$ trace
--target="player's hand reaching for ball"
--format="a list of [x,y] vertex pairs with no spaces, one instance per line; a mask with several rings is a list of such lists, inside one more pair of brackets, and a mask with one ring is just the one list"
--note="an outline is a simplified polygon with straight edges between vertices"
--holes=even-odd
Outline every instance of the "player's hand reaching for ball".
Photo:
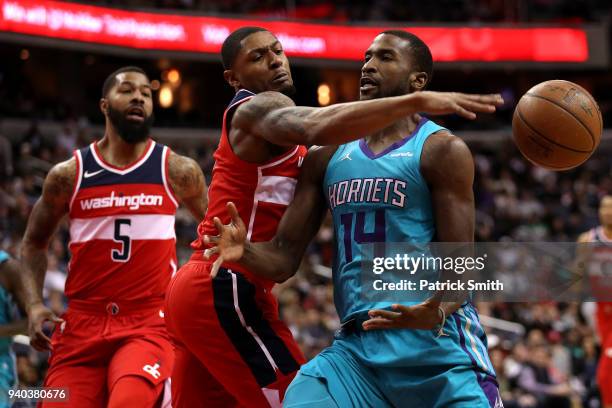
[[417,112],[433,115],[455,114],[470,119],[476,119],[476,113],[494,113],[497,107],[503,105],[504,101],[500,94],[469,94],[450,92],[444,92],[422,91],[411,95],[416,101]]
[[44,333],[43,326],[46,321],[48,321],[54,324],[61,324],[65,321],[54,314],[54,312],[42,303],[36,303],[30,306],[28,315],[29,327],[30,345],[35,349],[39,351],[51,350],[51,339]]
[[216,216],[213,220],[218,232],[217,236],[204,235],[204,242],[208,244],[216,245],[205,250],[204,254],[207,259],[216,254],[219,255],[213,265],[211,272],[211,277],[215,277],[219,268],[223,262],[234,262],[240,260],[244,252],[244,246],[246,239],[246,228],[235,206],[232,202],[227,202],[227,209],[231,220],[229,224],[225,225]]
[[441,302],[437,299],[431,298],[419,304],[411,306],[407,306],[396,304],[392,305],[392,311],[379,309],[371,310],[368,313],[370,319],[363,323],[364,330],[387,329],[418,329],[431,330],[441,323],[441,318],[439,309]]

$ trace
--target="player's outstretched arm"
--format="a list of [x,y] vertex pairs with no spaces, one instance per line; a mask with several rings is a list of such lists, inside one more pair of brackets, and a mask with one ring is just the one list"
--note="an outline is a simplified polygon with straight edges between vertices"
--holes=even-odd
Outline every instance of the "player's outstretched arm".
[[27,301],[25,305],[29,320],[29,332],[32,346],[38,350],[50,349],[50,339],[41,331],[44,321],[62,322],[51,310],[44,306],[42,296],[42,291],[47,265],[47,251],[49,243],[61,219],[68,211],[70,200],[74,189],[76,176],[76,161],[74,158],[56,165],[51,169],[44,182],[42,195],[34,206],[30,215],[22,244],[21,256],[24,269],[22,276],[23,287]]
[[266,242],[251,243],[246,240],[246,229],[233,204],[229,204],[228,207],[232,221],[227,225],[223,225],[217,217],[214,221],[219,233],[216,237],[205,237],[205,241],[216,244],[214,248],[208,250],[210,254],[218,253],[219,257],[216,262],[216,269],[223,261],[238,262],[258,275],[278,282],[282,282],[293,276],[298,268],[307,246],[319,229],[327,207],[321,186],[327,164],[335,151],[336,147],[317,147],[310,150],[304,162],[293,200],[285,212],[277,230],[276,236],[270,241]]
[[[470,150],[461,139],[446,132],[438,132],[427,139],[422,153],[421,172],[429,186],[434,215],[437,241],[443,242],[466,243],[465,250],[471,250],[469,245],[474,239],[475,206],[472,187],[474,178],[474,165]],[[364,329],[408,328],[415,329],[432,329],[441,323],[443,317],[449,316],[461,306],[468,293],[436,293],[433,297],[416,306],[393,305],[394,311],[378,310],[370,311],[370,320],[364,322]],[[439,307],[443,309],[444,315],[440,312]],[[452,297],[453,301],[445,301]]]
[[404,117],[419,113],[423,113],[432,115],[457,114],[468,119],[476,119],[476,113],[491,113],[504,102],[500,94],[482,95],[423,91],[406,95],[331,105],[323,108],[297,107],[289,97],[277,92],[265,92],[258,94],[247,103],[241,105],[236,111],[232,119],[232,130],[257,136],[277,145],[337,145],[356,140],[385,128]]
[[206,211],[208,202],[207,197],[207,187],[203,173],[197,162],[190,158],[171,152],[168,158],[168,171],[170,184],[175,194],[182,204],[186,206],[195,218],[199,221],[203,219]]

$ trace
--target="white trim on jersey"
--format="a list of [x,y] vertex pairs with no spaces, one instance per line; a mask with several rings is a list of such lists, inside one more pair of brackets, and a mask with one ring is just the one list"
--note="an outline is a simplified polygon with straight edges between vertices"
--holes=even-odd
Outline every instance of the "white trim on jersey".
[[167,194],[170,198],[174,205],[178,208],[179,206],[177,199],[172,191],[169,187],[168,182],[166,178],[166,166],[170,149],[164,145],[162,155],[162,178],[164,187]]
[[225,111],[227,111],[229,110],[236,105],[251,99],[256,95],[250,91],[249,91],[245,89],[241,89],[236,92],[236,94],[237,94],[242,91],[245,91],[250,93],[253,94],[249,96],[241,99],[228,106]]
[[82,183],[83,169],[83,161],[80,150],[76,150],[75,153],[77,165],[77,178],[76,183],[73,194],[69,203],[69,211],[71,211],[73,203],[80,189],[81,181]]
[[172,271],[171,277],[175,277],[174,276],[177,272],[177,266],[173,258],[172,260],[171,258],[170,262],[170,266],[172,270]]
[[297,180],[294,178],[279,176],[262,176],[255,192],[255,200],[263,202],[267,202],[285,205],[289,205],[294,195]]
[[95,148],[95,141],[90,146],[90,150],[94,158],[98,165],[108,171],[116,174],[123,175],[127,174],[136,169],[146,162],[152,153],[155,147],[156,143],[155,141],[151,140],[149,149],[143,157],[135,163],[127,168],[123,169],[117,169],[106,165],[103,161],[98,155]]
[[115,231],[115,219],[128,219],[132,221],[126,234],[133,240],[161,240],[176,239],[175,232],[175,216],[162,214],[135,214],[131,215],[121,214],[123,215],[105,216],[90,218],[72,218],[70,224],[70,243],[83,243],[94,239],[103,240],[113,240]]
[[159,408],[172,408],[172,400],[171,391],[172,387],[171,376],[164,381],[164,384],[163,395]]
[[248,225],[247,235],[246,239],[250,241],[251,239],[252,234],[254,225],[254,221],[257,208],[258,204],[258,200],[254,197],[254,201],[249,221],[249,227]]
[[257,343],[265,355],[268,361],[272,367],[275,371],[279,371],[279,368],[272,357],[269,351],[261,339],[254,331],[249,325],[247,325],[239,305],[237,287],[237,279],[236,274],[229,270],[227,272],[231,275],[232,279],[233,296],[234,308],[237,314],[242,325],[251,335]]
[[[269,168],[282,163],[290,158],[294,155],[299,151],[300,146],[298,144],[293,151],[285,156],[280,158],[274,162],[257,167],[258,175],[258,179],[253,199],[253,205],[251,213],[249,220],[249,224],[247,234],[247,240],[250,240],[252,235],[257,206],[259,201],[258,198],[258,192],[260,192],[263,177],[262,173],[262,169]],[[290,197],[287,206],[291,201],[292,197]],[[274,177],[272,176],[265,176],[268,177]]]
[[261,388],[263,394],[270,406],[270,408],[280,408],[282,407],[282,403],[281,403],[279,390],[275,389],[263,388]]
[[295,149],[290,153],[289,153],[285,156],[280,158],[276,161],[271,163],[260,166],[258,166],[258,170],[264,169],[275,166],[287,160],[297,153],[300,147],[299,145],[295,147]]

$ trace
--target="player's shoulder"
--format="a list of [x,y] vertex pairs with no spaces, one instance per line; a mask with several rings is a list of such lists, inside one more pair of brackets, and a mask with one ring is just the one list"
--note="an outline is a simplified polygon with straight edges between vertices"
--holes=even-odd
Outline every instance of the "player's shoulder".
[[61,184],[70,185],[71,190],[73,188],[76,181],[77,171],[77,162],[74,156],[69,159],[58,163],[53,166],[47,175],[45,183]]
[[420,159],[420,171],[428,182],[444,183],[450,179],[459,177],[464,180],[473,180],[474,165],[472,155],[469,148],[463,140],[447,130],[441,130],[431,134],[424,144]]
[[467,156],[471,157],[471,152],[468,146],[462,139],[446,129],[442,129],[431,134],[425,142],[423,149],[423,158],[434,160],[456,157]]
[[198,163],[193,159],[189,157],[181,155],[169,149],[168,156],[168,162],[169,170],[180,171],[188,171],[199,167]]
[[169,180],[176,192],[180,195],[181,191],[192,188],[196,188],[204,185],[204,178],[202,170],[199,164],[193,159],[189,157],[181,155],[171,150],[168,152],[168,172]]
[[179,178],[188,175],[196,173],[201,173],[202,171],[199,164],[193,159],[189,157],[181,155],[171,150],[170,150],[168,154],[168,170],[170,178],[173,179]]
[[43,184],[43,188],[41,200],[50,205],[61,207],[67,206],[74,192],[77,181],[77,160],[73,157],[65,161],[56,164],[51,168],[46,177]]
[[239,125],[244,121],[252,121],[262,117],[271,111],[287,107],[295,106],[295,104],[291,98],[279,92],[273,91],[265,91],[257,94],[244,103],[240,104],[234,113],[232,123],[235,125]]

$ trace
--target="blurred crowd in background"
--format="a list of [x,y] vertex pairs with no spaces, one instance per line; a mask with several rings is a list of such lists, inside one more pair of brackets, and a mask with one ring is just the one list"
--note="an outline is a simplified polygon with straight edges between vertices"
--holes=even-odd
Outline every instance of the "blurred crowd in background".
[[[477,305],[481,314],[517,323],[523,328],[518,332],[488,328],[490,354],[499,379],[506,407],[566,407],[575,406],[598,407],[595,379],[598,351],[598,340],[593,324],[593,304],[563,304],[550,302],[536,304],[516,303],[481,303]],[[595,155],[587,164],[571,172],[555,173],[531,166],[521,157],[508,139],[508,146],[489,151],[477,145],[471,145],[477,172],[475,186],[477,204],[476,239],[480,241],[574,241],[578,234],[597,224],[597,209],[599,200],[604,194],[612,192],[612,157],[605,154]],[[86,119],[66,121],[59,133],[51,137],[43,136],[35,120],[27,132],[10,142],[8,138],[0,136],[0,247],[17,256],[30,210],[41,193],[41,184],[48,169],[55,163],[69,158],[73,149],[81,147],[102,136],[92,131]],[[297,276],[276,288],[282,317],[288,324],[307,357],[311,358],[330,343],[339,324],[333,303],[332,287],[330,278],[333,253],[333,231],[329,217],[310,247]],[[50,246],[48,271],[45,282],[45,299],[55,312],[61,314],[66,306],[63,294],[69,256],[67,221],[64,221]],[[16,347],[21,386],[30,387],[40,383],[46,366],[46,356],[18,343]],[[189,244],[195,236],[196,221],[182,209],[177,216],[178,256],[181,264],[190,256]],[[213,163],[211,149],[187,150],[171,145],[177,152],[197,159],[209,179]]]
[[[606,125],[612,117],[612,87],[592,84],[609,84],[609,72],[533,71],[508,67],[495,71],[473,71],[469,68],[435,74],[434,89],[479,92],[502,92],[507,103],[496,115],[483,116],[473,123],[450,117],[441,123],[451,129],[496,130],[506,134],[497,144],[470,142],[476,168],[476,240],[482,242],[515,241],[575,242],[579,234],[598,224],[597,208],[601,196],[612,193],[612,155],[601,148],[586,164],[570,172],[552,172],[532,166],[521,157],[509,137],[512,109],[521,93],[537,82],[559,76],[582,83],[599,100]],[[13,58],[13,62],[0,70],[0,126],[4,118],[18,118],[29,123],[28,129],[17,134],[0,134],[0,248],[17,257],[30,210],[40,195],[43,179],[53,164],[68,159],[72,151],[102,137],[97,104],[103,78],[126,61],[116,56],[72,52],[57,60],[57,50],[7,45],[0,53],[0,59]],[[480,314],[491,321],[513,322],[509,325],[486,324],[491,358],[496,370],[505,408],[600,407],[595,378],[600,347],[594,324],[594,303],[477,303]],[[171,8],[178,12],[225,13],[340,22],[359,21],[464,22],[517,22],[574,23],[611,20],[610,0],[447,0],[427,3],[410,0],[343,0],[334,2],[319,0],[227,0],[223,1],[185,0],[97,0],[93,4],[150,9]],[[333,230],[329,216],[311,245],[296,277],[276,287],[281,314],[309,359],[330,344],[339,325],[333,302],[331,271],[333,252]],[[156,111],[158,126],[218,127],[225,103],[231,99],[231,90],[223,83],[219,64],[174,60],[181,72],[180,107]],[[44,295],[53,312],[61,314],[67,306],[63,293],[69,257],[67,219],[64,220],[50,245]],[[15,345],[20,387],[39,386],[45,374],[47,354],[36,352],[18,341]],[[316,105],[315,91],[310,96],[299,88],[314,90],[325,77],[347,77],[346,72],[327,72],[296,66],[293,73],[298,85],[297,104]],[[195,238],[197,222],[182,208],[177,214],[177,249],[180,265],[190,257],[189,243]],[[210,183],[213,149],[204,145],[191,148],[177,142],[169,142],[171,148],[198,161]],[[147,72],[167,72],[171,65],[165,58],[140,61]],[[51,133],[41,128],[41,119],[60,122],[59,131]],[[336,102],[355,99],[353,94],[339,92]],[[357,93],[358,70],[353,71],[355,87]],[[89,75],[79,76],[85,69]]]

